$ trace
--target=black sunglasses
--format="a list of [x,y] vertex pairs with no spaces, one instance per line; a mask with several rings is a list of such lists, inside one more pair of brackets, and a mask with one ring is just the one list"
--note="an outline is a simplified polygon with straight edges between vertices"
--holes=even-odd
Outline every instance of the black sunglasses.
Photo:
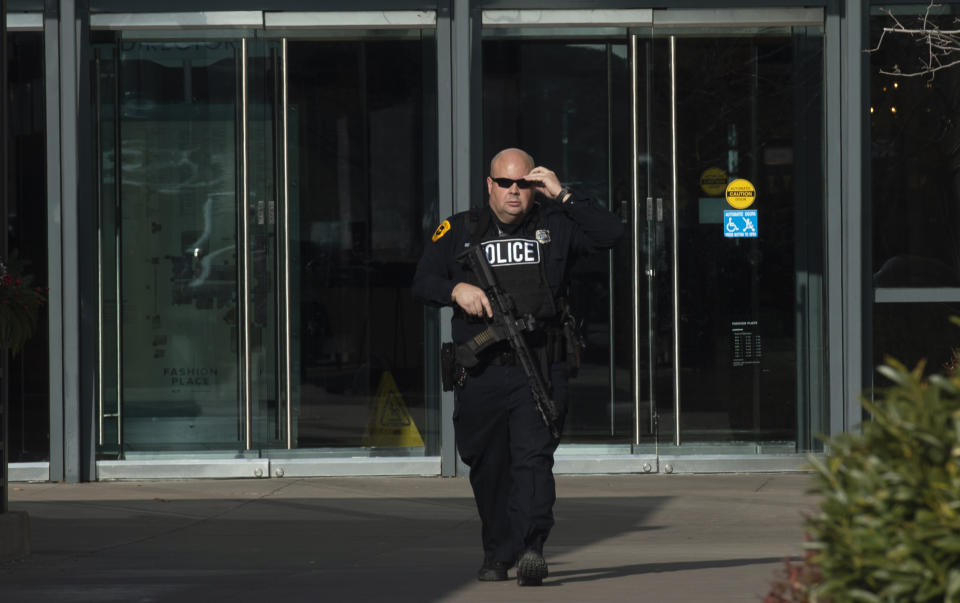
[[501,188],[507,189],[512,187],[515,183],[520,189],[527,189],[535,186],[537,183],[528,180],[520,179],[516,180],[502,177],[496,178],[490,178]]

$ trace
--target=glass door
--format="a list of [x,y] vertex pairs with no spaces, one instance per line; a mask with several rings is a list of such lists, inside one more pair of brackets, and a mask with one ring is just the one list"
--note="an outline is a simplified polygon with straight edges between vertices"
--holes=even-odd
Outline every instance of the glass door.
[[634,94],[634,208],[632,220],[635,317],[633,337],[635,354],[636,444],[642,449],[657,444],[659,454],[769,454],[798,452],[809,447],[811,404],[821,403],[809,394],[823,356],[806,335],[818,328],[823,310],[818,284],[822,274],[823,136],[823,32],[820,23],[790,23],[780,11],[751,18],[751,24],[718,22],[716,13],[699,24],[696,11],[657,13],[653,27],[630,33]]
[[[585,350],[579,376],[571,382],[570,410],[559,454],[631,452],[642,457],[679,454],[773,454],[815,449],[814,434],[823,430],[823,335],[823,11],[819,9],[721,10],[642,10],[610,11],[483,11],[483,158],[508,145],[530,150],[538,162],[556,169],[564,181],[612,210],[627,224],[627,234],[613,251],[595,256],[575,269],[570,295],[577,316],[583,316]],[[756,195],[738,224],[754,210],[751,236],[725,236],[726,185],[737,179],[748,180]]]
[[[246,450],[254,439],[278,440],[276,384],[276,331],[269,316],[275,306],[272,228],[275,205],[274,100],[266,83],[276,66],[268,47],[239,32],[170,40],[119,34],[95,46],[101,279],[101,366],[102,382],[99,432],[102,452],[130,455],[197,450]],[[255,385],[247,376],[257,374]]]
[[[490,157],[503,148],[516,145],[529,151],[537,163],[554,169],[564,182],[626,220],[630,194],[630,129],[622,126],[631,120],[629,56],[624,29],[611,33],[593,28],[532,31],[483,17],[492,24],[484,29],[482,48],[483,78],[483,153],[484,171]],[[629,263],[630,249],[625,243],[608,252],[597,253],[574,264],[568,298],[580,326],[583,346],[578,374],[570,382],[570,401],[559,454],[630,454],[634,425],[634,404],[630,388],[631,342],[620,335],[628,332],[634,307],[629,278],[618,277],[624,261]],[[480,186],[474,203],[486,203],[486,191]]]
[[101,377],[99,434],[101,454],[125,457],[207,453],[214,455],[284,455],[291,449],[330,449],[323,454],[437,455],[438,396],[427,392],[425,315],[408,292],[425,230],[433,228],[437,203],[435,37],[426,31],[413,29],[388,33],[236,30],[99,32],[95,50],[98,189],[100,204]]
[[425,312],[413,299],[410,286],[426,232],[435,229],[437,200],[436,44],[432,29],[338,32],[336,36],[296,32],[282,41],[285,60],[284,110],[287,197],[285,274],[287,347],[288,391],[291,399],[289,448],[323,450],[324,455],[415,456],[439,454],[439,392],[428,391],[438,335],[425,332]]

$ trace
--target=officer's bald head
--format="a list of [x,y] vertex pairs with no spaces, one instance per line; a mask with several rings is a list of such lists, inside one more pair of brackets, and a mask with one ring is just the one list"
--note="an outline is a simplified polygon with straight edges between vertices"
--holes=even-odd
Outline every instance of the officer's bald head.
[[489,173],[491,175],[497,175],[499,164],[507,162],[515,162],[525,164],[526,169],[525,173],[530,171],[535,165],[534,158],[524,150],[517,148],[508,148],[500,151],[491,158]]

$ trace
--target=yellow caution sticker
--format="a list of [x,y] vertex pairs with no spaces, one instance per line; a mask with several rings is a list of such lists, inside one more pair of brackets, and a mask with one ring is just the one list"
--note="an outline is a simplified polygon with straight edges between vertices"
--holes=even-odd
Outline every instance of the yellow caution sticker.
[[432,236],[432,241],[435,242],[445,235],[451,228],[450,222],[448,220],[444,220],[437,228]]
[[753,184],[749,181],[745,179],[735,179],[728,184],[725,191],[725,196],[727,201],[730,206],[736,209],[745,209],[751,206],[754,202],[756,198],[756,190]]
[[403,400],[394,379],[389,371],[385,371],[382,376],[371,409],[363,439],[363,446],[400,447],[424,447],[424,442],[418,429]]
[[707,169],[701,174],[699,183],[701,188],[705,194],[711,197],[717,197],[724,193],[727,182],[727,175],[725,171],[716,167],[712,167]]

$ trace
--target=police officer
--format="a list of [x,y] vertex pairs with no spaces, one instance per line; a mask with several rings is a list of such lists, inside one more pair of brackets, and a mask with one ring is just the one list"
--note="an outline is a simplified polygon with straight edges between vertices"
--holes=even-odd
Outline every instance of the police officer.
[[[527,341],[552,389],[551,393],[559,411],[558,430],[562,428],[567,399],[566,345],[561,335],[562,292],[567,283],[572,262],[581,255],[614,245],[624,229],[619,219],[599,205],[562,186],[555,172],[536,164],[527,152],[512,147],[493,156],[487,181],[488,206],[456,214],[438,225],[418,264],[413,285],[414,297],[431,306],[453,305],[452,335],[455,344],[462,344],[483,330],[493,314],[489,300],[467,267],[455,259],[469,246],[481,244],[502,288],[514,299],[518,315],[532,314],[543,327],[527,336]],[[518,585],[540,585],[548,572],[542,548],[554,523],[552,509],[555,499],[553,456],[558,443],[538,414],[526,376],[505,340],[482,351],[478,367],[457,370],[453,419],[458,450],[464,463],[470,467],[470,480],[481,521],[484,560],[477,577],[481,581],[508,580],[508,569],[516,563]]]

